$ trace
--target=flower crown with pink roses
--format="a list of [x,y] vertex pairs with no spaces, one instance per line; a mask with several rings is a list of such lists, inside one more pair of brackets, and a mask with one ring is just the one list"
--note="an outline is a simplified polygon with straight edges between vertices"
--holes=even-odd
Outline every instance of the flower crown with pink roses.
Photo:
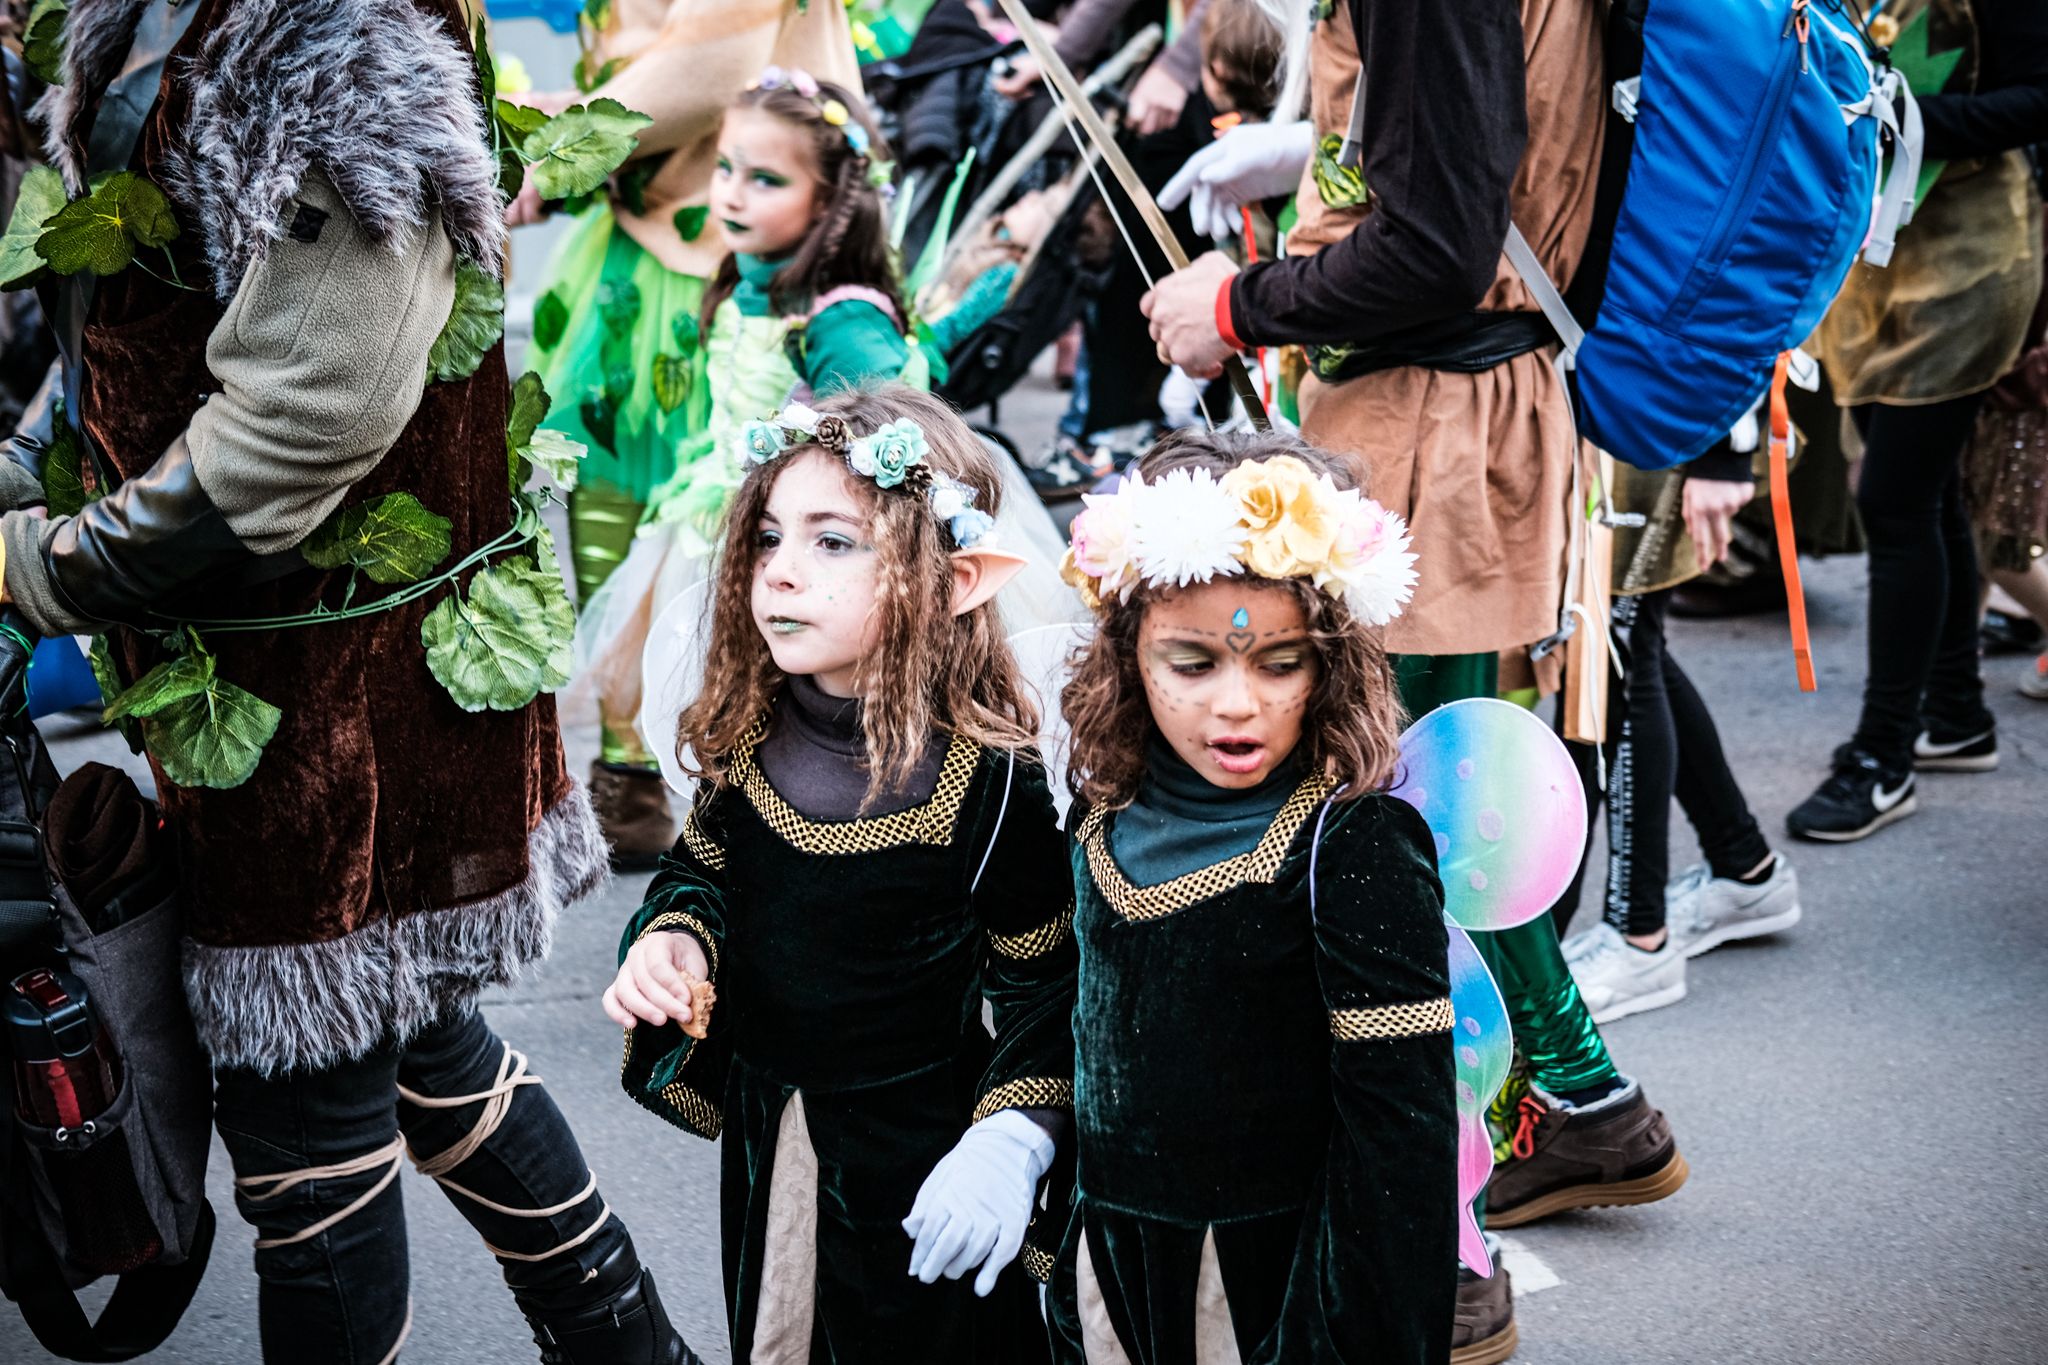
[[867,436],[855,436],[845,418],[817,412],[800,404],[790,404],[770,420],[745,422],[732,438],[742,466],[764,465],[792,451],[816,445],[841,459],[853,473],[872,480],[880,489],[903,488],[922,495],[956,547],[961,550],[994,548],[998,537],[992,515],[973,506],[976,490],[932,467],[926,435],[916,422],[907,418],[888,422]]
[[894,198],[893,162],[875,160],[872,153],[872,142],[867,130],[852,114],[843,102],[825,94],[816,79],[803,69],[769,66],[762,71],[753,88],[764,90],[789,89],[808,100],[815,106],[822,121],[840,132],[857,158],[864,164],[866,181],[886,199]]
[[1126,602],[1138,586],[1181,587],[1245,573],[1274,580],[1308,579],[1370,626],[1382,626],[1398,615],[1417,581],[1404,520],[1353,489],[1343,489],[1292,455],[1240,463],[1219,478],[1204,468],[1176,468],[1149,482],[1133,472],[1113,494],[1084,496],[1085,510],[1072,522],[1070,546],[1061,564],[1062,578],[1079,589],[1092,610],[1113,601]]

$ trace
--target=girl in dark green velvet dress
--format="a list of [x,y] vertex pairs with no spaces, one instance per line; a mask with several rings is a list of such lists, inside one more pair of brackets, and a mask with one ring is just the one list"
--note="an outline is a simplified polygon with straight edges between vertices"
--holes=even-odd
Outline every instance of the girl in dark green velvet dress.
[[1398,702],[1377,634],[1414,581],[1401,522],[1352,490],[1341,464],[1289,436],[1169,437],[1115,496],[1095,499],[1075,524],[1066,573],[1098,607],[1099,625],[1062,697],[1070,727],[1079,984],[1075,1015],[1077,1190],[1050,1298],[1057,1356],[1090,1365],[1440,1364],[1448,1357],[1456,1281],[1457,1137],[1446,930],[1431,831],[1411,806],[1384,793],[1397,758]]
[[745,464],[713,587],[703,688],[678,721],[677,752],[701,784],[679,840],[627,928],[606,1009],[627,1031],[623,1084],[639,1104],[707,1139],[722,1133],[722,1250],[734,1360],[749,1362],[1002,1362],[1046,1359],[1036,1293],[1057,1227],[1036,1228],[1046,1245],[1025,1243],[1072,1106],[1073,893],[1028,703],[990,598],[1022,561],[992,548],[1000,479],[973,435],[941,401],[897,386],[839,394],[743,430]]

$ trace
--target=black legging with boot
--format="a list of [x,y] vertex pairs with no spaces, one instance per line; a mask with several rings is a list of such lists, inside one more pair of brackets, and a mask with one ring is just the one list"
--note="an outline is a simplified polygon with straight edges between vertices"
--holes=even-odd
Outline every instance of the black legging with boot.
[[1851,412],[1866,445],[1857,494],[1869,555],[1868,674],[1854,743],[1894,771],[1911,767],[1915,738],[1926,728],[1938,738],[1971,736],[1990,729],[1993,721],[1984,704],[1977,649],[1979,584],[1975,548],[1961,489],[1960,461],[1982,399],[1975,394],[1921,406],[1862,405]]

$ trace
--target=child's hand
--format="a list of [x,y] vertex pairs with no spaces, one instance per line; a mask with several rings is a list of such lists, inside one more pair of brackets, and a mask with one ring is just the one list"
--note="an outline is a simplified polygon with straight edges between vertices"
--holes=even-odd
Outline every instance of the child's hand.
[[702,947],[693,934],[658,931],[641,937],[628,951],[613,984],[604,993],[603,1006],[607,1014],[624,1029],[632,1029],[640,1020],[657,1026],[668,1022],[688,1024],[694,1020],[692,984],[707,982],[710,974]]

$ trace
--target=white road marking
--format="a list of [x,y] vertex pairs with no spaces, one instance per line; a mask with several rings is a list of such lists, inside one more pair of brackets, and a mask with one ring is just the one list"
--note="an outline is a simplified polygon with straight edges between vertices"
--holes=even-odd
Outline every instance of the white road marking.
[[1498,1259],[1511,1276],[1514,1294],[1519,1298],[1558,1286],[1564,1282],[1533,1250],[1512,1236],[1500,1234]]

